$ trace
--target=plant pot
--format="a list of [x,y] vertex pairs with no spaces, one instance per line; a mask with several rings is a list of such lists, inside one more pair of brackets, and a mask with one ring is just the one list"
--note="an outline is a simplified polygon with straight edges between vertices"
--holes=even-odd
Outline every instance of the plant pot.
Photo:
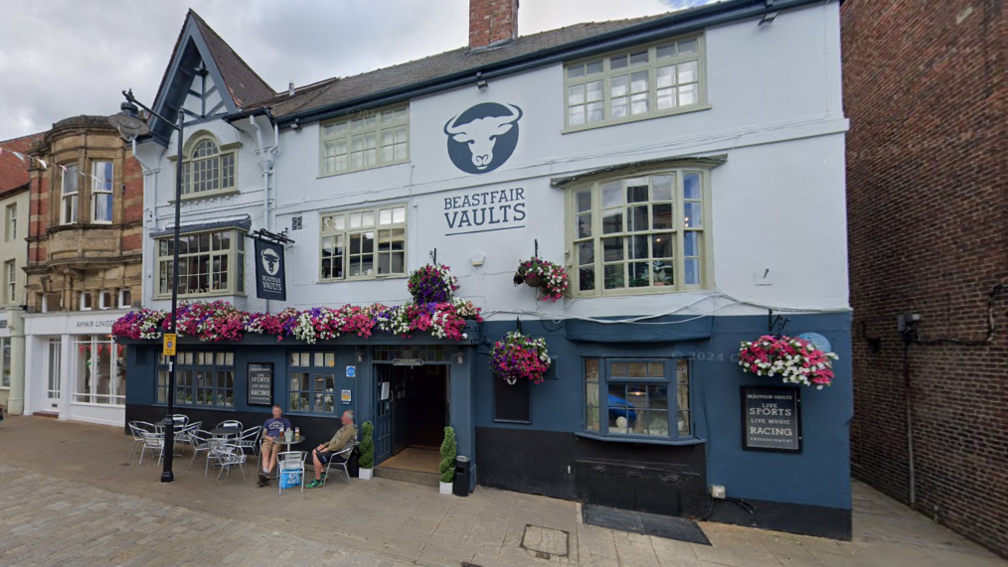
[[368,480],[372,479],[373,468],[359,468],[359,478],[363,480]]
[[439,482],[439,490],[440,494],[445,495],[452,495],[453,489],[453,482]]
[[542,283],[540,275],[536,274],[529,274],[524,277],[525,284],[531,287],[536,288],[541,287]]

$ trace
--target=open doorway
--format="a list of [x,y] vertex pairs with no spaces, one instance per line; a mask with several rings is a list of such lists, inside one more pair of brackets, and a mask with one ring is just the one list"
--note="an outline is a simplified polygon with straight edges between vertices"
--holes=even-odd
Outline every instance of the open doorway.
[[411,449],[429,452],[437,452],[443,439],[444,427],[450,423],[449,374],[448,365],[433,365],[417,366],[375,365],[376,398],[374,439],[376,464]]

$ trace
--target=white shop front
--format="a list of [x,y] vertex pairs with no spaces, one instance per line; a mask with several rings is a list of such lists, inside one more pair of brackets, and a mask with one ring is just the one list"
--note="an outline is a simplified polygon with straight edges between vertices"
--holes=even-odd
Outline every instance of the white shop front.
[[25,415],[44,414],[56,415],[60,419],[123,426],[125,418],[126,370],[125,349],[114,343],[111,333],[112,324],[127,311],[102,310],[93,312],[68,312],[33,314],[25,314]]

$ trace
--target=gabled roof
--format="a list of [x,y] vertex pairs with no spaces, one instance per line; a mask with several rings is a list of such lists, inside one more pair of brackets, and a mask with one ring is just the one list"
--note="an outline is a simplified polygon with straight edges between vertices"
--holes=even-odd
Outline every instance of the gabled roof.
[[[174,120],[178,112],[184,105],[198,68],[203,68],[213,80],[215,87],[223,86],[227,93],[221,93],[226,113],[234,113],[266,100],[274,98],[277,94],[196,12],[190,9],[183,25],[162,79],[153,108],[166,118]],[[152,129],[155,135],[163,140],[170,136],[171,126],[152,120]]]
[[4,151],[0,156],[0,198],[27,185],[29,181],[28,165],[8,151],[14,151],[24,154],[41,141],[44,133],[40,133],[0,142],[0,146]]

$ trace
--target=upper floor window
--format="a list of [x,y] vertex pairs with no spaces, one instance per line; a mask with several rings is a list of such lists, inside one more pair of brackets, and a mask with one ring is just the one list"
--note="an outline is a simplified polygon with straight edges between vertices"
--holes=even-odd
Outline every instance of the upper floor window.
[[[181,235],[179,242],[179,297],[189,297],[244,293],[244,232],[231,229],[194,234]],[[158,283],[157,294],[163,297],[171,294],[173,282],[172,271],[174,248],[173,237],[166,237],[157,240],[158,262]]]
[[114,170],[113,163],[109,161],[92,161],[92,177],[93,223],[111,223],[113,219],[113,174]]
[[235,189],[236,155],[235,151],[223,151],[218,142],[207,134],[190,141],[187,145],[188,149],[182,165],[182,197],[196,197]]
[[6,207],[5,241],[9,242],[15,240],[17,237],[17,203],[12,203]]
[[652,45],[565,65],[565,88],[566,125],[569,130],[600,126],[701,108],[705,103],[703,38],[698,36],[671,40]]
[[17,293],[17,275],[16,260],[9,260],[4,263],[4,275],[6,286],[5,285],[4,303],[11,304],[18,302]]
[[584,430],[594,433],[617,436],[680,439],[694,437],[691,409],[691,389],[689,361],[685,359],[652,359],[584,358],[585,407]]
[[385,276],[401,276],[406,274],[405,254],[407,219],[405,205],[395,205],[380,208],[324,214],[321,219],[321,248],[320,277],[323,282],[351,278],[361,279]]
[[74,164],[65,166],[62,171],[61,188],[60,224],[69,224],[76,223],[78,219],[79,177],[78,166]]
[[706,222],[705,172],[677,169],[626,178],[602,180],[570,190],[568,202],[568,226],[574,271],[574,292],[580,295],[624,294],[638,292],[648,293],[700,289],[708,285],[707,270],[709,229]]
[[325,176],[372,168],[404,162],[408,161],[408,105],[394,108],[372,111],[366,111],[352,117],[324,123],[320,125],[321,149],[320,175]]

